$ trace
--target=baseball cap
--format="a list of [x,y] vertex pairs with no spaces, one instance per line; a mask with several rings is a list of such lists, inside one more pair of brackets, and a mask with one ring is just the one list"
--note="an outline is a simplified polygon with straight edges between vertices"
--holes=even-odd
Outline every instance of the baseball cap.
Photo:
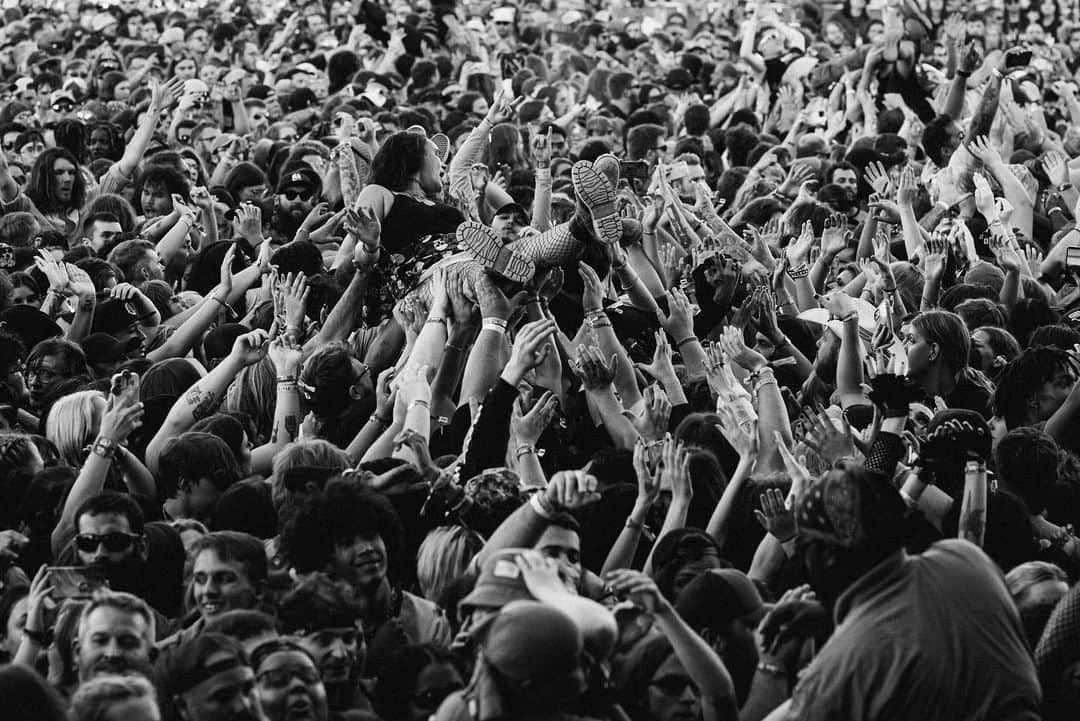
[[250,666],[238,641],[219,633],[205,632],[195,636],[180,646],[172,658],[170,678],[173,691],[178,694],[184,694],[203,682],[223,672],[238,668]]
[[59,89],[51,93],[49,101],[51,105],[65,99],[74,104],[76,100],[73,94],[68,89]]
[[515,9],[511,7],[500,7],[492,9],[491,17],[494,22],[513,22],[515,17]]
[[203,341],[204,356],[209,360],[214,360],[224,358],[229,355],[237,338],[249,331],[246,327],[237,323],[229,323],[218,326],[207,333]]
[[692,82],[692,78],[689,72],[683,68],[674,68],[666,74],[664,85],[671,90],[680,91],[688,89]]
[[583,643],[580,631],[570,616],[559,610],[535,601],[516,601],[505,606],[493,621],[482,643],[483,658],[500,673],[512,680],[522,681],[550,676],[571,671],[579,666]]
[[95,364],[106,362],[118,361],[139,347],[140,341],[136,336],[122,342],[105,332],[92,333],[84,338],[80,344],[86,356],[88,363]]
[[280,194],[285,190],[293,187],[311,191],[316,194],[321,193],[321,180],[318,175],[313,169],[306,167],[300,167],[282,175],[277,184],[276,193]]
[[103,333],[110,334],[130,328],[137,320],[137,310],[131,302],[112,298],[108,298],[98,304],[95,310],[90,333]]
[[3,311],[0,315],[0,327],[4,327],[19,336],[23,341],[27,348],[31,348],[41,341],[62,335],[62,329],[46,314],[28,305],[17,305]]
[[492,608],[500,608],[515,601],[534,600],[526,585],[522,572],[516,561],[516,557],[528,549],[512,548],[499,550],[484,562],[474,589],[458,604],[463,610],[477,607]]
[[304,62],[295,66],[290,74],[290,75],[300,73],[310,75],[319,75],[320,71],[312,63]]
[[169,45],[178,42],[183,42],[184,38],[184,33],[181,28],[173,26],[165,29],[159,37],[158,43],[161,45]]
[[764,616],[768,609],[754,584],[742,571],[730,568],[709,570],[699,575],[682,589],[676,602],[676,612],[698,633],[704,628],[717,626],[719,621],[743,619],[755,624]]
[[513,214],[517,222],[522,225],[528,225],[528,215],[523,206],[515,202],[509,202],[500,207],[495,214],[496,216],[509,214]]

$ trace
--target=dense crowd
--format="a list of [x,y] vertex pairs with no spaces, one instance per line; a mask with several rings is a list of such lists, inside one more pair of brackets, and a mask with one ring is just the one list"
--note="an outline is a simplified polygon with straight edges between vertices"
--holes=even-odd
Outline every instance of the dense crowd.
[[3,3],[0,53],[0,718],[12,721],[694,721],[806,719],[1023,721],[1080,717],[1080,303],[1080,6],[1060,0],[846,0],[842,3],[438,0],[35,2]]

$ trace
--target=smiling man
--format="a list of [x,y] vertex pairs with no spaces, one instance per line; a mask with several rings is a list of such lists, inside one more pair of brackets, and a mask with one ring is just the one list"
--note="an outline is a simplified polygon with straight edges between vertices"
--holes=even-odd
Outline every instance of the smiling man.
[[[407,643],[433,643],[447,645],[451,639],[449,626],[435,605],[400,588],[395,563],[401,563],[403,528],[394,507],[384,496],[345,480],[333,480],[328,483],[324,493],[312,497],[286,528],[282,538],[283,549],[298,573],[322,572],[351,588],[359,604],[358,613],[369,645],[380,649],[379,657],[368,664],[366,674],[373,674],[394,648]],[[377,639],[385,639],[386,643],[376,644]]]
[[245,533],[230,531],[218,531],[206,535],[196,540],[189,551],[192,567],[189,595],[193,603],[193,610],[183,621],[183,629],[159,644],[160,648],[182,643],[205,631],[206,622],[229,611],[255,609],[265,590],[268,576],[268,566],[263,543],[257,538]]

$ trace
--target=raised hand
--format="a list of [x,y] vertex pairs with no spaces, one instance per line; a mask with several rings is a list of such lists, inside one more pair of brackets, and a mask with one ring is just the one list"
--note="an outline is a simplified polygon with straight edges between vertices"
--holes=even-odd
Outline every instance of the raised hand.
[[646,613],[656,615],[666,612],[671,608],[670,604],[660,592],[654,581],[647,575],[639,571],[628,569],[616,569],[608,572],[605,576],[605,583],[617,597],[625,598]]
[[269,343],[268,355],[275,369],[277,378],[294,377],[299,373],[303,355],[301,346],[297,343],[293,337],[286,335],[279,335]]
[[948,248],[948,242],[943,231],[935,230],[928,241],[922,257],[922,268],[927,280],[933,279],[939,282],[945,273]]
[[789,492],[792,508],[802,496],[812,479],[806,464],[806,458],[803,454],[797,458],[793,455],[782,435],[779,431],[774,431],[774,437],[786,471],[791,481],[791,487]]
[[758,428],[757,419],[741,422],[735,411],[726,404],[718,404],[716,410],[721,422],[716,426],[727,441],[742,459],[755,459],[759,448]]
[[673,502],[680,502],[689,505],[693,495],[693,489],[689,471],[690,454],[688,449],[682,441],[676,441],[669,433],[664,436],[664,441],[661,459],[662,470],[661,486],[671,488]]
[[527,324],[518,332],[513,345],[510,358],[504,370],[505,374],[515,379],[514,384],[520,381],[528,371],[540,365],[546,358],[552,347],[552,341],[556,328],[555,321],[544,318]]
[[826,462],[830,464],[840,459],[853,456],[855,452],[855,447],[851,429],[845,417],[841,416],[842,429],[838,429],[835,423],[829,415],[822,410],[816,417],[811,419],[809,430],[804,440],[807,446],[813,450]]
[[726,357],[748,371],[753,372],[759,371],[767,365],[767,359],[757,351],[748,347],[744,342],[743,329],[732,326],[726,326],[719,340],[719,344]]
[[672,407],[669,398],[662,388],[654,384],[645,388],[642,397],[642,406],[640,412],[636,415],[629,410],[623,411],[622,415],[629,420],[640,436],[650,442],[661,439],[667,431]]
[[511,417],[511,429],[519,444],[535,445],[546,428],[554,417],[558,406],[558,400],[551,391],[546,391],[526,412],[523,401],[520,397],[514,405]]
[[665,333],[659,330],[655,333],[656,343],[652,362],[648,364],[640,363],[634,363],[636,367],[655,379],[662,381],[677,381],[673,361],[673,351]]
[[910,166],[904,168],[901,174],[897,191],[896,199],[898,206],[909,207],[914,203],[917,193],[917,186],[914,171]]
[[659,494],[661,490],[661,480],[662,470],[659,463],[654,471],[649,470],[649,453],[644,440],[639,437],[635,442],[633,453],[633,465],[638,486],[638,491],[636,504],[643,508],[651,508]]
[[821,239],[821,252],[826,257],[834,257],[847,248],[849,238],[848,229],[848,220],[846,215],[837,213],[831,215],[826,219]]
[[257,329],[238,337],[235,341],[230,355],[238,360],[245,366],[252,365],[265,357],[269,348],[267,331]]
[[667,294],[668,304],[668,313],[664,313],[661,309],[657,308],[656,315],[663,329],[678,342],[694,336],[693,329],[693,318],[691,306],[687,295],[679,289],[673,289]]
[[1043,168],[1053,185],[1060,186],[1069,182],[1069,174],[1066,156],[1055,150],[1046,153],[1041,162]]
[[591,265],[582,261],[578,263],[578,272],[583,282],[582,306],[586,313],[594,311],[601,310],[603,306],[603,288],[598,275]]
[[989,181],[980,171],[972,174],[974,189],[974,199],[977,210],[990,222],[998,219],[999,213]]
[[303,273],[292,274],[288,273],[282,283],[281,293],[284,304],[286,328],[300,331],[304,330],[304,323],[306,315],[306,304],[310,294],[310,289],[306,278]]
[[890,196],[892,193],[891,182],[889,178],[888,173],[882,163],[876,161],[869,163],[864,173],[864,176],[868,184],[879,194],[883,196]]
[[557,509],[573,510],[586,504],[600,499],[597,479],[589,473],[579,470],[569,470],[555,473],[550,480],[546,488],[543,492],[545,500],[553,507]]
[[794,512],[785,505],[785,499],[783,493],[778,489],[772,488],[766,490],[759,498],[761,510],[754,509],[754,517],[764,529],[782,543],[792,540],[796,534],[796,524]]
[[809,253],[814,241],[814,234],[811,222],[808,219],[803,225],[801,232],[798,238],[790,243],[785,250],[789,262],[792,268],[799,268],[806,264]]

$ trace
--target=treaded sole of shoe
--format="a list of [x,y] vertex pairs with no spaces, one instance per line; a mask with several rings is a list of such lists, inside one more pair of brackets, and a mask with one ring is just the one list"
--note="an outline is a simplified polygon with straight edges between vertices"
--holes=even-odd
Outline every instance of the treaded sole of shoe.
[[529,260],[511,251],[485,226],[469,221],[458,228],[458,238],[482,266],[510,280],[521,282],[529,280],[535,272],[534,264]]
[[622,231],[622,224],[615,205],[615,194],[604,176],[587,163],[580,162],[572,167],[572,180],[578,196],[588,209],[601,236],[601,242],[609,244],[619,241]]

